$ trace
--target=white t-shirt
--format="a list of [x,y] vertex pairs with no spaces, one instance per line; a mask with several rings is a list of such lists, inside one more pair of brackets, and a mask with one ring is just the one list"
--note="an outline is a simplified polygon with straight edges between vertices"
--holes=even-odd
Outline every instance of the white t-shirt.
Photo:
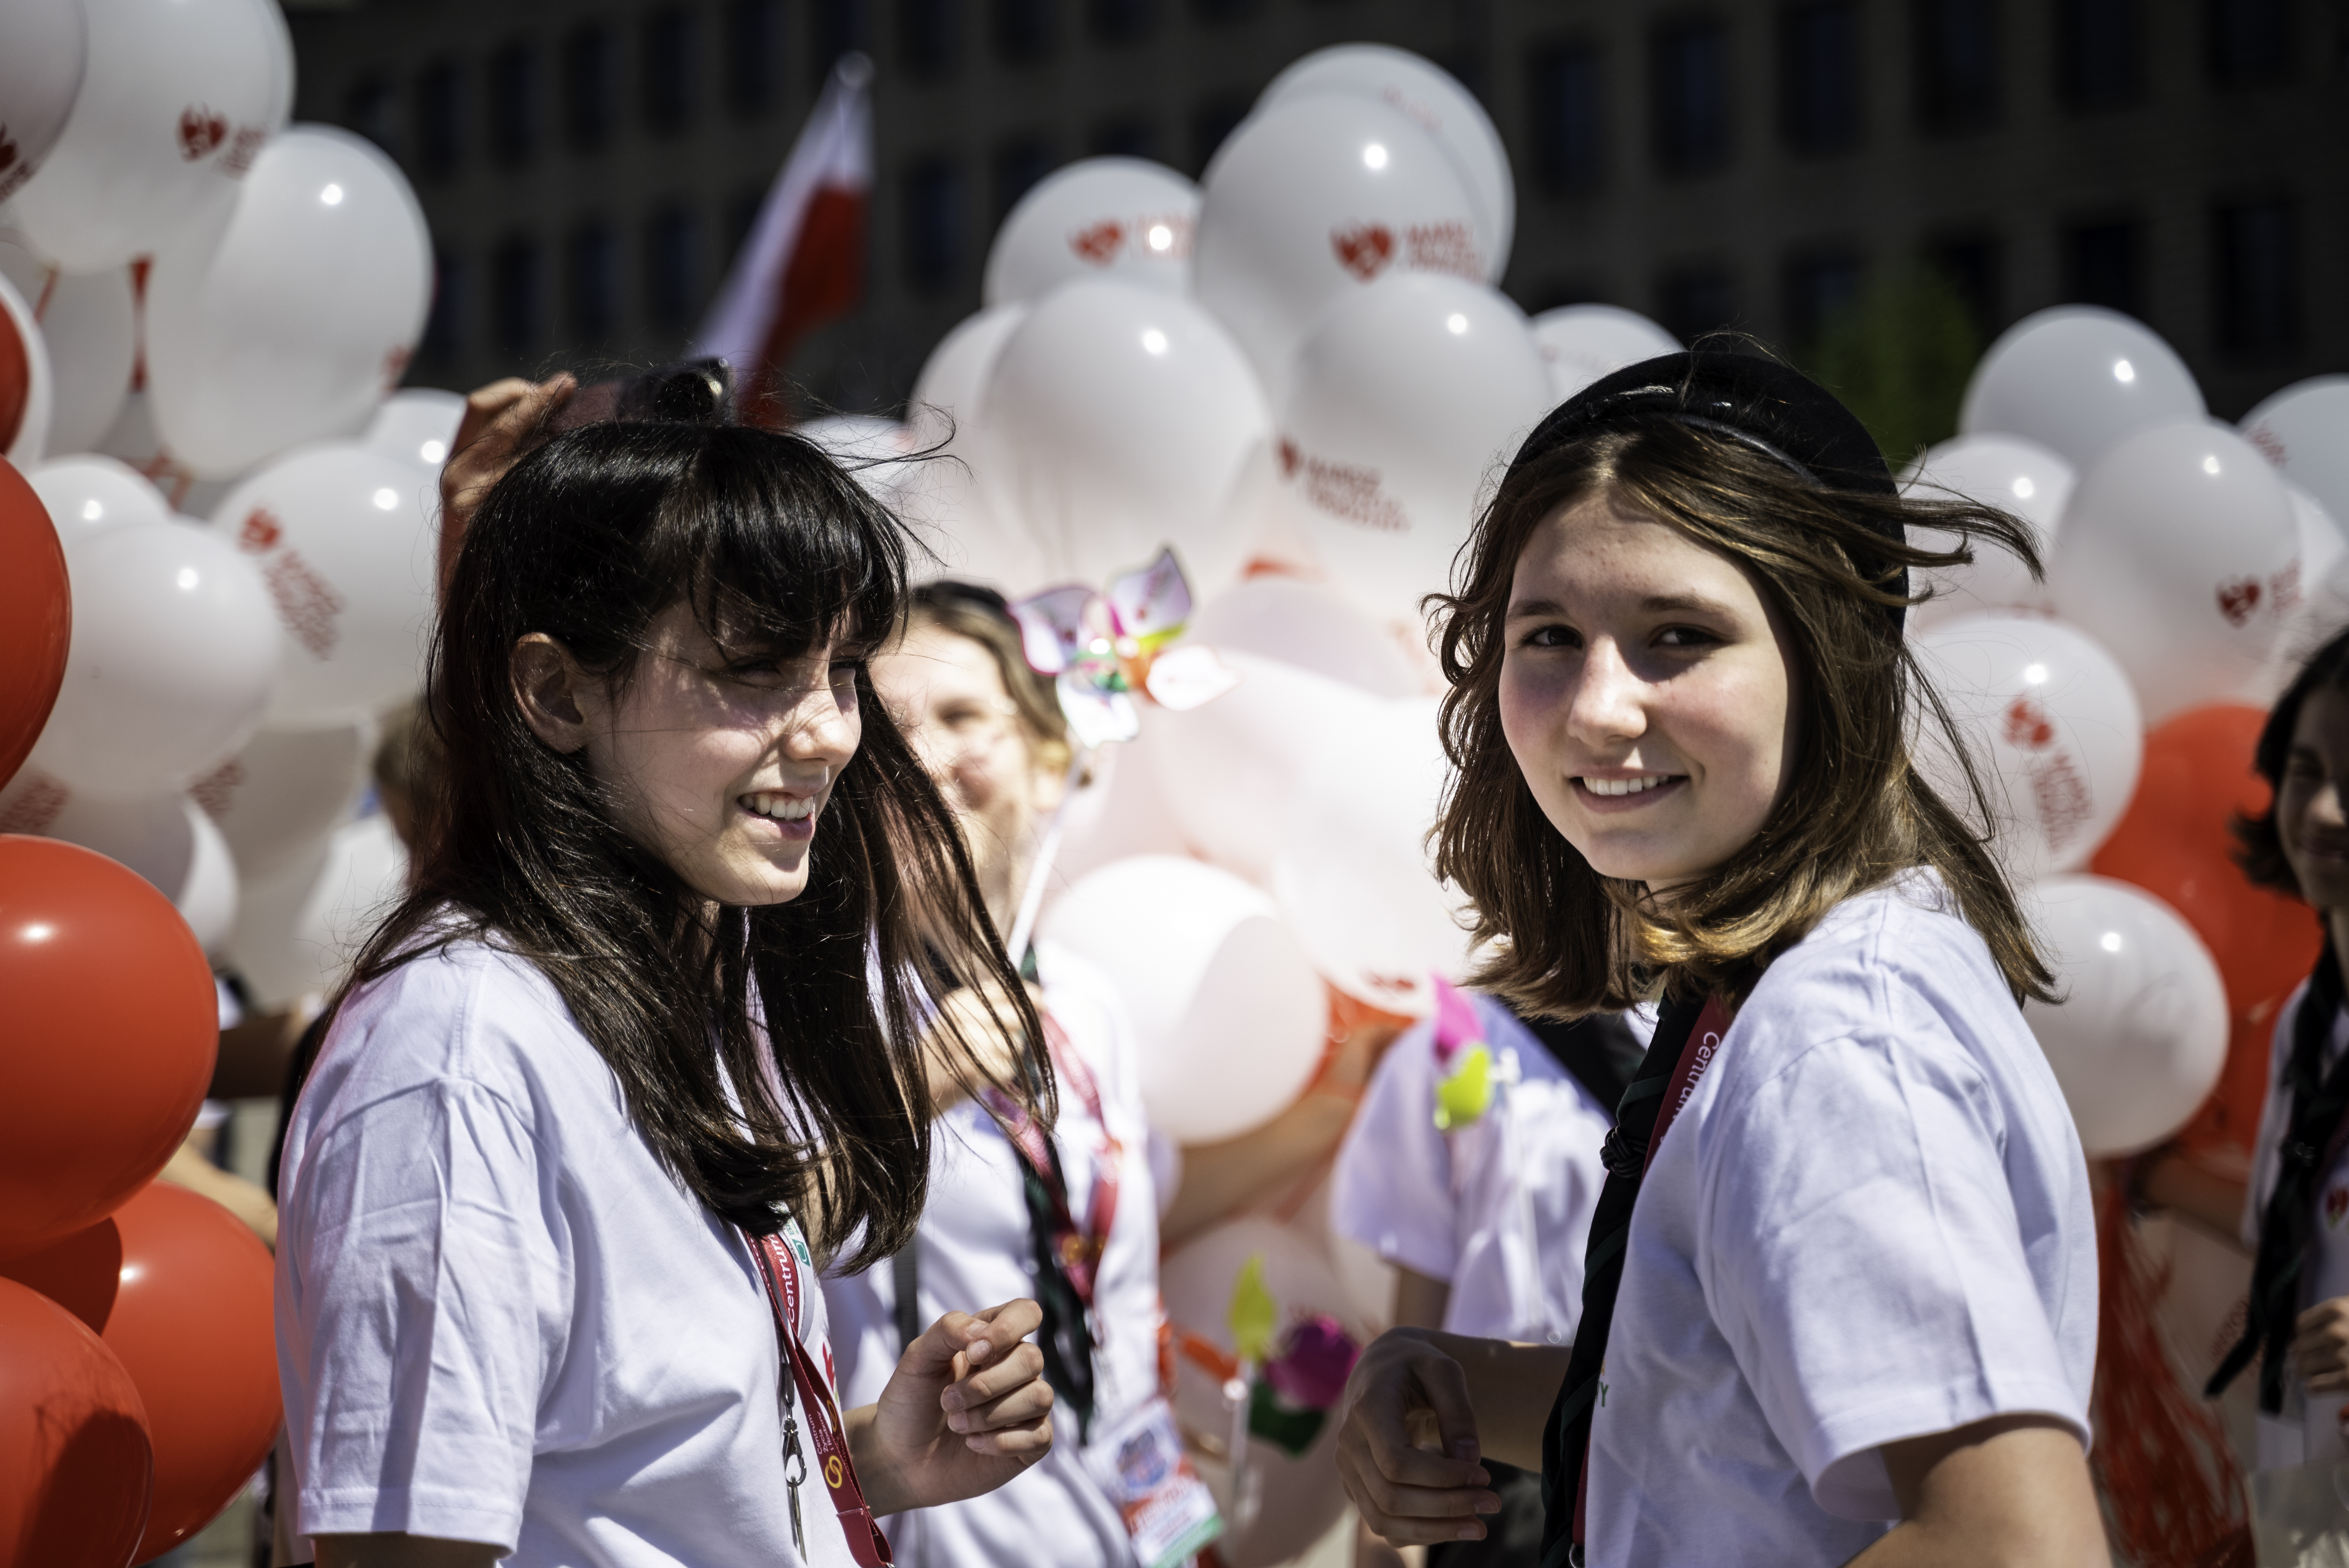
[[1494,1057],[1495,1098],[1478,1119],[1444,1131],[1433,1124],[1436,1087],[1447,1070],[1435,1057],[1432,1020],[1406,1030],[1384,1053],[1340,1151],[1333,1173],[1330,1222],[1336,1232],[1371,1247],[1391,1262],[1451,1286],[1443,1327],[1449,1332],[1531,1343],[1570,1344],[1579,1318],[1587,1236],[1605,1173],[1599,1151],[1613,1118],[1506,1007],[1487,996],[1469,997]]
[[2088,1171],[2060,1089],[1980,935],[1950,911],[1939,878],[1916,872],[1898,886],[1849,899],[1767,969],[1656,1152],[1635,1208],[1593,1429],[1588,1485],[1588,1562],[1605,1567],[1839,1564],[1880,1537],[1899,1515],[1878,1449],[2013,1412],[2047,1413],[2086,1435],[2097,1317],[2097,1264]]
[[[1158,1393],[1158,1211],[1131,1032],[1110,983],[1072,954],[1047,942],[1037,949],[1047,1006],[1094,1076],[1110,1130],[1122,1144],[1116,1208],[1096,1284],[1095,1434]],[[999,1564],[1091,1568],[1134,1562],[1120,1511],[1088,1470],[1072,1411],[1058,1409],[1052,1451],[1018,1478],[983,1496],[884,1521],[900,1568],[992,1568]],[[1035,1294],[1030,1224],[1015,1148],[983,1106],[966,1099],[934,1127],[928,1198],[916,1243],[921,1324],[926,1326],[947,1311],[979,1309]],[[893,1272],[886,1266],[825,1281],[844,1404],[876,1399],[899,1357]],[[1077,1218],[1089,1221],[1102,1131],[1073,1087],[1062,1078],[1054,1138]]]
[[[2288,1373],[2280,1416],[2260,1415],[2257,1429],[2259,1469],[2267,1470],[2349,1458],[2340,1422],[2345,1398],[2340,1395],[2309,1397],[2302,1378]],[[2284,1078],[2308,985],[2304,981],[2280,1010],[2271,1037],[2270,1082],[2255,1150],[2242,1225],[2244,1244],[2257,1253],[2261,1219],[2279,1176],[2279,1148],[2289,1128],[2291,1110]],[[2349,1295],[2349,1148],[2334,1158],[2318,1191],[2312,1235],[2314,1268],[2303,1276],[2300,1307]],[[2329,1072],[2349,1046],[2349,1009],[2337,1015],[2324,1048],[2322,1071]],[[2241,1376],[2247,1381],[2258,1378],[2257,1359]]]
[[[509,1545],[517,1568],[706,1568],[719,1564],[849,1564],[848,1543],[819,1477],[799,1489],[808,1552],[794,1551],[781,1457],[780,1351],[772,1315],[740,1233],[681,1189],[629,1122],[616,1081],[540,971],[516,957],[468,943],[411,961],[346,1002],[295,1109],[285,1153],[275,1299],[279,1361],[302,1534],[390,1532]],[[806,1290],[799,1331],[821,1364],[830,1365],[822,1291]]]

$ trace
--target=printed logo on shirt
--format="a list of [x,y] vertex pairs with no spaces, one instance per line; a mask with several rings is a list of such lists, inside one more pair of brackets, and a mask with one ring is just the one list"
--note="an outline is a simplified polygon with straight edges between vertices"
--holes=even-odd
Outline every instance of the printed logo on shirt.
[[1602,1408],[1607,1404],[1609,1389],[1609,1386],[1603,1377],[1599,1381],[1598,1404]]
[[2345,1217],[2349,1217],[2349,1185],[2336,1183],[2328,1189],[2323,1198],[2323,1213],[2328,1229],[2339,1231]]

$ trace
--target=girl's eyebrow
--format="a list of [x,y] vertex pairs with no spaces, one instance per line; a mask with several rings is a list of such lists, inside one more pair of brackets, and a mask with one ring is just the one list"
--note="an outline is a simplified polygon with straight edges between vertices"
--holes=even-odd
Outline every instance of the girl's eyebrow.
[[1546,599],[1532,599],[1515,603],[1507,609],[1505,619],[1509,620],[1540,616],[1563,617],[1568,613],[1557,602]]
[[[1692,614],[1732,617],[1735,612],[1723,603],[1692,592],[1648,596],[1640,602],[1642,612],[1655,614]],[[1506,620],[1537,617],[1565,617],[1568,613],[1556,601],[1546,599],[1529,599],[1514,603],[1506,612]]]

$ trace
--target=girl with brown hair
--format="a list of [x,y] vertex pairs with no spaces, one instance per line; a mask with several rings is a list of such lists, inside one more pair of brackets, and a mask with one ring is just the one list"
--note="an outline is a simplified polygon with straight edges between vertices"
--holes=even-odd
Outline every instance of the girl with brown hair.
[[1908,570],[1961,559],[1910,546],[1905,530],[1920,524],[2032,555],[2023,525],[1986,508],[1900,497],[1866,430],[1828,394],[1790,369],[1754,356],[1691,353],[1631,366],[1577,394],[1527,439],[1479,521],[1442,612],[1445,742],[1456,773],[1437,833],[1439,869],[1472,898],[1485,960],[1475,981],[1528,1014],[1571,1017],[1661,998],[1655,1041],[1619,1105],[1586,1260],[1582,1320],[1571,1348],[1398,1329],[1370,1347],[1351,1379],[1339,1463],[1367,1521],[1397,1542],[1477,1540],[1494,1507],[1480,1456],[1543,1470],[1546,1564],[2103,1563],[2106,1555],[2084,1450],[2094,1353],[2096,1265],[2087,1171],[2062,1096],[2019,1011],[2051,981],[1982,831],[1987,802],[1940,799],[1911,760],[1923,726],[1955,738],[1903,642]]

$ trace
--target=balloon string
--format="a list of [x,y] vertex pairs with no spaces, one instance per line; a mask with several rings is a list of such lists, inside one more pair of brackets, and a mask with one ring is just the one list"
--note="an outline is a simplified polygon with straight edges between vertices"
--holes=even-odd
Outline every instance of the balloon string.
[[1006,949],[1016,965],[1022,963],[1039,915],[1043,894],[1065,832],[1067,816],[1084,770],[1094,751],[1091,749],[1080,749],[1072,758],[1065,777],[1061,799],[1048,823],[1043,841],[1030,868]]

